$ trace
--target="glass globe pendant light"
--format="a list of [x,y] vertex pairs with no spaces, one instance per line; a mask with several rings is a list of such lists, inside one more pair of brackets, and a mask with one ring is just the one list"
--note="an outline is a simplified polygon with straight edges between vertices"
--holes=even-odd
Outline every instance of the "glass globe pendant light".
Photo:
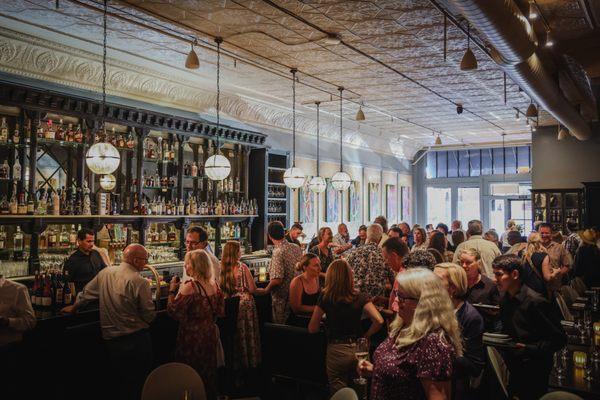
[[288,188],[292,189],[296,189],[300,187],[304,184],[305,180],[305,175],[303,171],[299,168],[295,166],[296,144],[296,107],[295,109],[296,91],[295,87],[296,81],[296,77],[297,69],[293,68],[290,72],[292,73],[292,80],[293,102],[293,144],[292,167],[287,169],[284,173],[283,178],[285,184]]
[[101,141],[91,146],[86,153],[86,163],[88,167],[93,173],[102,175],[106,174],[110,174],[118,169],[120,162],[120,156],[119,152],[112,144],[104,142],[106,135],[105,119],[106,99],[106,85],[107,31],[107,0],[104,0],[103,21],[103,50],[102,73],[102,100],[101,109],[102,115],[101,117],[100,132],[103,132]]
[[316,132],[317,140],[317,175],[311,178],[308,185],[309,189],[313,192],[318,194],[323,192],[326,188],[326,182],[324,178],[320,176],[320,169],[319,160],[320,162],[319,153],[319,112],[320,102],[315,102],[317,110],[317,128]]
[[216,134],[217,140],[216,153],[207,159],[204,166],[206,174],[211,180],[218,181],[225,179],[229,176],[231,169],[231,165],[228,159],[220,153],[219,135],[220,123],[220,46],[223,41],[221,37],[216,37],[215,40],[217,44],[217,87],[216,110],[217,121]]
[[343,120],[343,108],[342,110],[343,92],[344,88],[339,86],[340,96],[340,171],[334,174],[331,179],[331,183],[334,188],[339,191],[344,191],[348,189],[351,183],[351,177],[347,173],[343,171],[343,132],[342,128]]
[[107,175],[103,175],[100,179],[100,184],[101,188],[108,191],[112,191],[116,186],[116,178],[114,175],[110,174],[105,174]]

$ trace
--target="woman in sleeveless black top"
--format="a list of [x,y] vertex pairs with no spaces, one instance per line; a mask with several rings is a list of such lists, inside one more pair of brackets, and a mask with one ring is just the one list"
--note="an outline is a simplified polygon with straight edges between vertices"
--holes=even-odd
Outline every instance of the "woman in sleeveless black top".
[[306,253],[297,265],[297,269],[303,272],[294,278],[290,285],[290,301],[291,313],[287,323],[296,326],[307,327],[321,291],[319,280],[319,275],[321,270],[321,266],[319,257],[311,253]]
[[539,233],[535,232],[529,235],[527,246],[523,255],[523,260],[524,270],[529,272],[523,281],[532,289],[539,293],[546,298],[552,298],[552,292],[555,288],[555,285],[559,276],[560,269],[553,270],[550,264],[549,257],[545,249],[541,243],[541,238]]

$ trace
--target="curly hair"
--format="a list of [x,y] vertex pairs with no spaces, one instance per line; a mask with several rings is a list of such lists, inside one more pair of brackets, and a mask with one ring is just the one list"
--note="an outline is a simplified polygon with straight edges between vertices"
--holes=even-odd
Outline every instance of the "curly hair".
[[435,257],[432,254],[425,250],[416,250],[405,256],[404,261],[405,268],[409,268],[424,267],[432,271],[436,263]]

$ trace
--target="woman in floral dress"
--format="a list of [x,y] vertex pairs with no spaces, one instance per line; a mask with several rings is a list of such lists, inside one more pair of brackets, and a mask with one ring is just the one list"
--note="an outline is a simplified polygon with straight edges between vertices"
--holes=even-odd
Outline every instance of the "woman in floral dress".
[[249,269],[245,264],[240,262],[241,254],[241,247],[239,241],[228,241],[223,248],[221,263],[221,289],[227,297],[240,297],[234,357],[234,370],[241,370],[257,367],[261,360],[258,315],[253,295],[256,290],[254,279]]
[[192,278],[187,281],[177,290],[179,284],[175,278],[171,284],[169,294],[167,310],[172,317],[179,322],[179,328],[176,345],[175,359],[189,365],[195,369],[203,379],[208,400],[216,398],[217,392],[217,353],[220,342],[218,338],[218,329],[215,323],[216,318],[224,315],[224,297],[212,276],[212,265],[209,257],[204,250],[194,250],[186,254],[184,264],[187,275]]

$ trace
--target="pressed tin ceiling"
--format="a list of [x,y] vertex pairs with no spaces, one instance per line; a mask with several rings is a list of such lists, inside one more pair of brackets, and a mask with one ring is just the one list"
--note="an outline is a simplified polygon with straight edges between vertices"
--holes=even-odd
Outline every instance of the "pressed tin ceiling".
[[[530,100],[508,79],[507,104],[504,103],[503,72],[482,52],[472,45],[479,64],[478,71],[462,72],[458,66],[466,48],[466,38],[462,32],[448,23],[447,61],[443,57],[443,15],[427,0],[397,1],[265,1],[128,0],[110,3],[110,11],[138,24],[109,16],[109,46],[111,59],[142,59],[145,68],[165,72],[167,67],[172,81],[194,82],[205,91],[213,91],[215,53],[212,38],[223,36],[225,53],[222,80],[226,97],[255,106],[244,114],[225,109],[227,116],[252,125],[289,129],[291,109],[290,67],[299,68],[297,91],[300,133],[314,135],[314,100],[320,100],[324,118],[324,136],[335,139],[338,127],[339,103],[336,98],[338,85],[346,88],[344,97],[353,100],[344,102],[344,141],[351,144],[410,158],[417,149],[434,144],[434,132],[440,132],[444,145],[480,145],[501,142],[501,134],[506,133],[506,143],[529,141],[531,134],[523,119],[515,121],[515,106],[524,112]],[[96,44],[101,43],[101,14],[82,5],[101,8],[101,1],[85,0],[74,1],[60,0],[60,9],[54,10],[55,0],[18,0],[0,3],[0,15],[29,24],[34,24]],[[203,46],[197,49],[201,65],[198,71],[188,72],[182,67],[190,44],[173,37],[189,40],[196,36]],[[346,44],[327,44],[325,32],[336,33]],[[353,119],[361,101],[367,120],[359,124]],[[554,118],[542,111],[539,125],[555,124]],[[456,103],[462,104],[466,112],[457,115]],[[261,113],[278,116],[266,123]],[[539,2],[542,8],[559,2]],[[212,113],[212,108],[205,107],[199,112]]]

